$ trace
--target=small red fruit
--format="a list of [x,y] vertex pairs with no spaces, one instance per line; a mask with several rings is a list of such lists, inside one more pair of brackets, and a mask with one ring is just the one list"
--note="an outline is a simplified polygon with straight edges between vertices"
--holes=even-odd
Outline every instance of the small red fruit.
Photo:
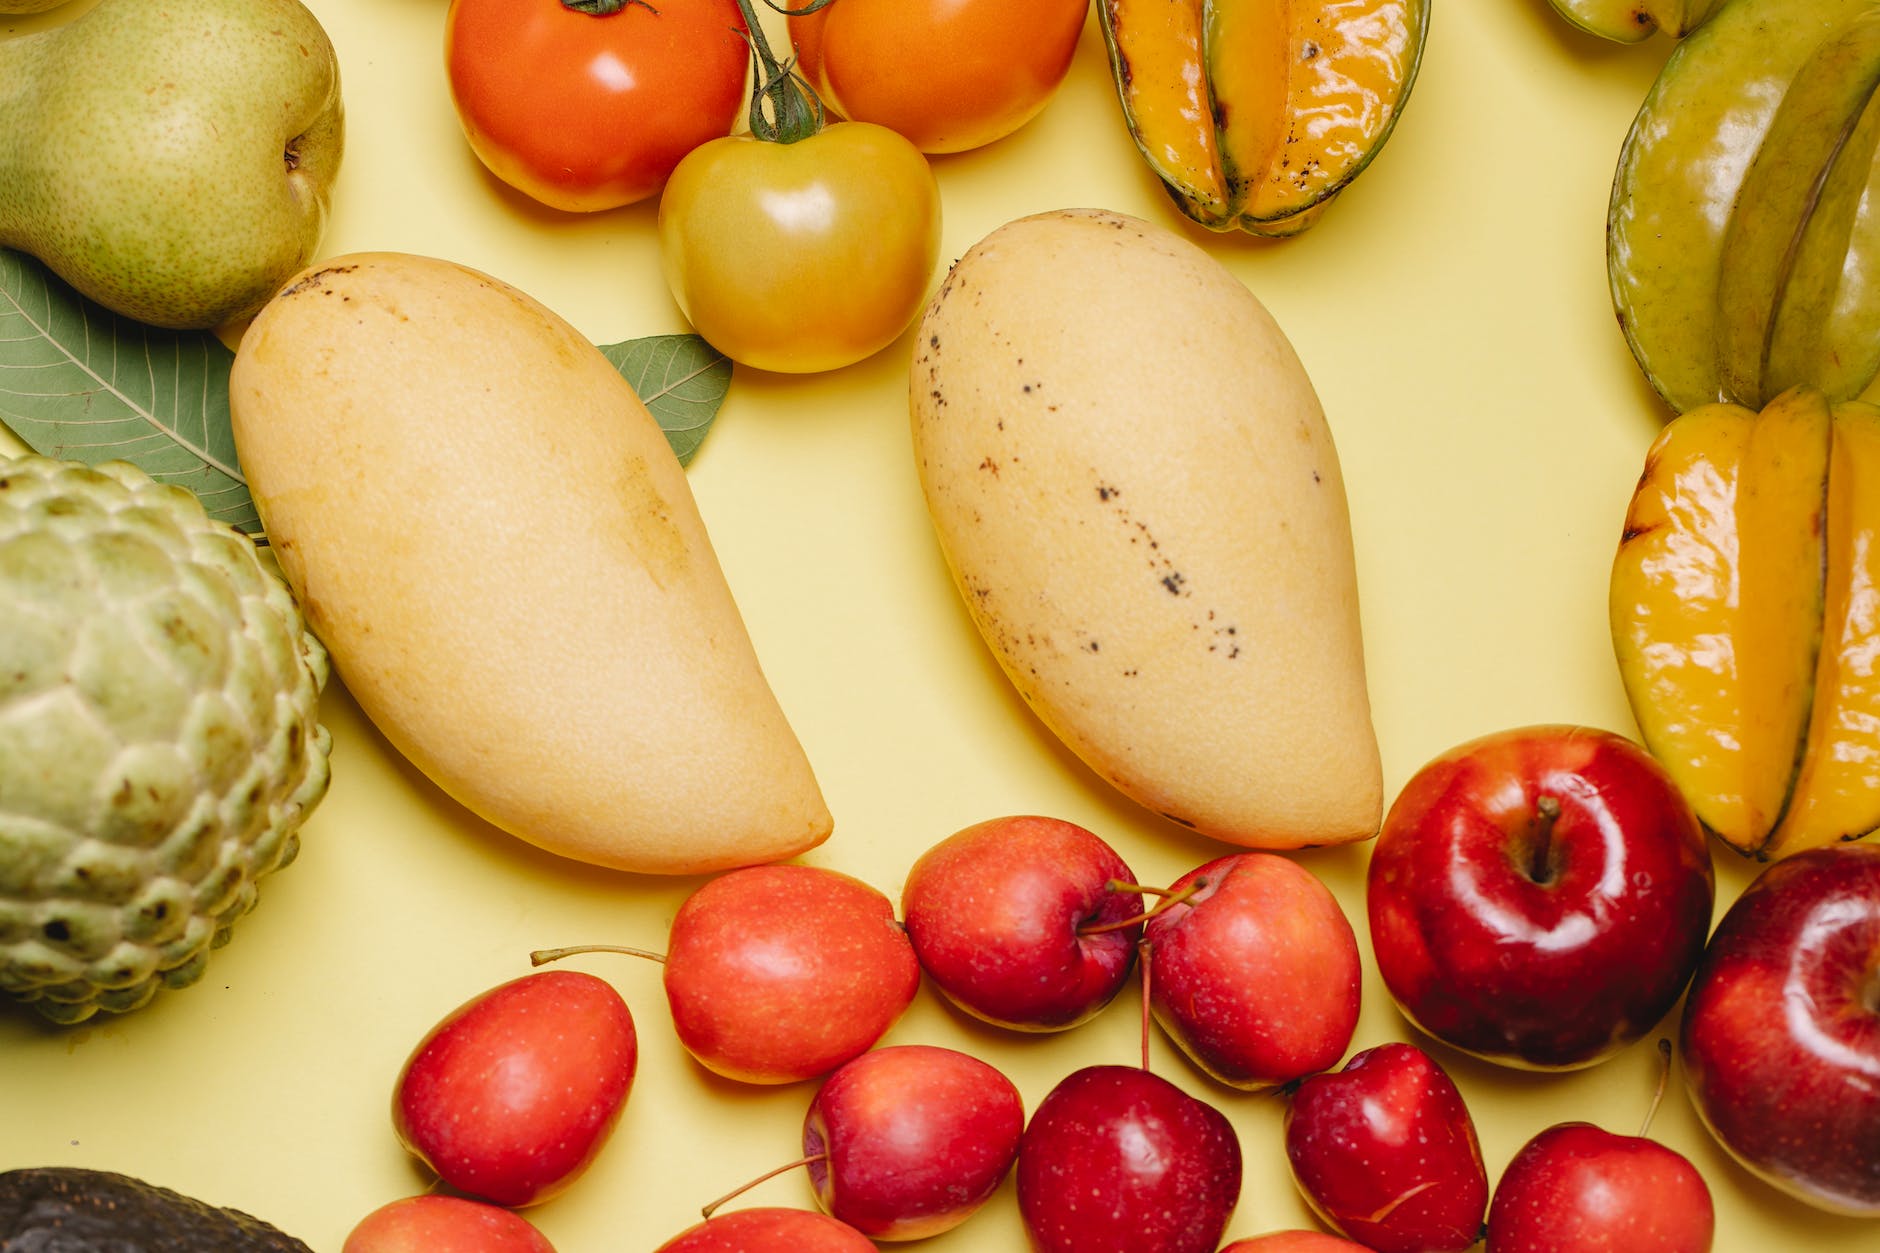
[[660,1246],[654,1253],[877,1253],[876,1246],[859,1232],[833,1218],[815,1211],[778,1207],[761,1207],[717,1214],[687,1229]]
[[611,985],[593,976],[573,971],[548,971],[524,976],[482,993],[450,1013],[419,1041],[394,1085],[393,1122],[400,1141],[454,1189],[507,1207],[543,1202],[566,1188],[592,1164],[621,1116],[637,1066],[637,1037],[628,1007]]
[[906,1011],[918,990],[921,972],[912,946],[884,893],[844,873],[817,867],[782,863],[733,871],[709,880],[683,902],[670,929],[663,981],[679,1042],[703,1065],[726,1078],[755,1083],[788,1083],[821,1076],[872,1047]]
[[997,1188],[1013,1165],[1025,1121],[1022,1098],[1010,1080],[993,1066],[957,1050],[927,1045],[905,1045],[874,1049],[841,1066],[825,1082],[811,1104],[804,1123],[803,1148],[817,1200],[828,1213],[875,1239],[912,1241],[952,1229],[978,1210]]
[[1333,894],[1311,872],[1290,859],[1273,853],[1241,853],[1219,858],[1186,874],[1170,888],[1169,902],[1154,913],[1144,929],[1151,1001],[1155,1020],[1205,1073],[1228,1085],[1251,1091],[1278,1086],[1337,1064],[1350,1044],[1361,1006],[1361,959],[1353,929]]
[[468,1199],[439,1194],[426,1194],[395,1200],[371,1212],[354,1227],[343,1244],[341,1253],[556,1253],[551,1244],[532,1224],[508,1209]]
[[1476,1131],[1461,1094],[1441,1067],[1423,1051],[1407,1043],[1391,1042],[1357,1053],[1342,1070],[1306,1077],[1295,1090],[1284,1121],[1285,1147],[1296,1183],[1317,1214],[1336,1231],[1380,1253],[1459,1253],[1479,1240],[1490,1192]]
[[1135,963],[1142,895],[1123,886],[1133,881],[1129,868],[1107,842],[1083,827],[1047,816],[1013,816],[977,822],[924,851],[911,868],[901,893],[904,924],[923,968],[942,995],[974,1017],[1014,1030],[1056,1031],[1082,1024],[1107,1005],[1120,991]]

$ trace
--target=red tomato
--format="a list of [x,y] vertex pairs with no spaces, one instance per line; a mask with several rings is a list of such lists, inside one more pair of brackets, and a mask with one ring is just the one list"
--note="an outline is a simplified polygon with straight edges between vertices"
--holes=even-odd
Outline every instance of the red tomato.
[[[799,59],[798,68],[829,108],[851,120],[874,122],[899,132],[926,153],[958,152],[986,144],[1013,132],[1043,109],[1067,73],[1088,12],[1087,0],[835,0],[819,9],[788,18],[788,30]],[[812,0],[790,0],[790,9],[804,9]]]
[[[743,107],[749,54],[738,0],[629,0],[601,16],[581,11],[563,0],[452,0],[446,18],[445,57],[450,89],[466,137],[477,156],[495,176],[546,205],[569,211],[603,210],[639,201],[658,192],[678,160],[699,144],[729,133]],[[584,0],[589,8],[608,9],[620,0]]]

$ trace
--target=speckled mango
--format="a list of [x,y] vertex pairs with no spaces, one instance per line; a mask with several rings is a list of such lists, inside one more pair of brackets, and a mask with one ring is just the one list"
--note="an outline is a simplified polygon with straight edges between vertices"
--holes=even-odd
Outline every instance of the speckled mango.
[[960,598],[1005,675],[1042,722],[1104,781],[1169,820],[1235,846],[1280,849],[1355,841],[1375,835],[1382,815],[1380,762],[1367,693],[1351,526],[1339,460],[1317,394],[1281,328],[1233,273],[1190,240],[1135,218],[1098,210],[1064,210],[1010,221],[973,246],[951,269],[919,325],[909,382],[913,445],[928,512]]
[[1675,47],[1638,112],[1621,150],[1608,210],[1607,260],[1614,309],[1631,351],[1649,383],[1675,413],[1724,400],[1758,410],[1793,385],[1813,385],[1835,400],[1867,397],[1880,366],[1880,217],[1866,208],[1880,192],[1880,12],[1867,0],[1731,0]]
[[1644,743],[1669,771],[1707,828],[1738,851],[1767,861],[1831,842],[1862,837],[1880,827],[1880,407],[1857,401],[1831,403],[1819,389],[1798,386],[1758,411],[1731,404],[1702,405],[1669,422],[1653,445],[1627,516],[1611,579],[1610,612],[1618,667]]
[[1215,230],[1241,229],[1262,236],[1294,236],[1317,222],[1328,204],[1376,157],[1394,128],[1414,84],[1426,38],[1430,0],[1097,0],[1096,7],[1124,119],[1142,155],[1177,206],[1194,221]]

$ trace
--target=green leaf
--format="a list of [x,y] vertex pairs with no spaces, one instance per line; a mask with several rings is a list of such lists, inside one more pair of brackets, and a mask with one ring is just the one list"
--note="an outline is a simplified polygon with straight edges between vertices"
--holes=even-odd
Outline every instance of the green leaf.
[[33,257],[0,248],[0,419],[27,445],[41,454],[92,463],[115,459],[133,462],[155,478],[194,490],[211,514],[246,532],[259,531],[259,521],[236,458],[228,416],[228,375],[234,354],[210,332],[161,330],[120,316],[78,295]]
[[636,391],[660,425],[682,465],[688,465],[700,446],[729,388],[733,363],[695,334],[674,334],[642,338],[600,347],[602,352]]
[[[259,533],[260,523],[236,454],[229,417],[228,376],[235,355],[210,331],[169,331],[124,318],[81,296],[33,257],[0,247],[0,429],[40,454],[91,463],[117,459],[131,462],[157,478],[195,491],[211,514],[246,532]],[[674,333],[601,346],[601,351],[640,395],[683,465],[696,454],[730,385],[731,362],[695,335]]]

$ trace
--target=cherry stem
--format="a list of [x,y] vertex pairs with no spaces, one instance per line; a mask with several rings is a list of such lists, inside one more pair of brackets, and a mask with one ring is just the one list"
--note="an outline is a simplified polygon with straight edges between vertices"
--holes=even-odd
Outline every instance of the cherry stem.
[[1202,876],[1178,891],[1112,879],[1106,885],[1107,890],[1114,892],[1134,892],[1161,897],[1152,908],[1123,919],[1102,923],[1084,923],[1075,930],[1079,936],[1087,936],[1121,930],[1137,924],[1147,922],[1166,910],[1186,901],[1208,885],[1208,877]]
[[1557,798],[1543,795],[1536,802],[1537,817],[1532,826],[1534,841],[1531,847],[1529,876],[1534,882],[1544,884],[1550,881],[1553,876],[1552,857],[1552,837],[1555,825],[1561,813],[1561,807]]
[[1147,1072],[1150,1068],[1150,1043],[1152,1016],[1150,941],[1145,937],[1138,941],[1138,967],[1140,971],[1142,992],[1141,1003],[1141,1069]]
[[664,954],[636,947],[600,944],[589,944],[531,951],[530,956],[532,966],[539,966],[570,956],[592,953],[609,953],[629,955],[663,963],[666,959]]
[[1659,1067],[1656,1085],[1638,1134],[1641,1139],[1648,1135],[1649,1129],[1666,1091],[1672,1060],[1672,1044],[1668,1038],[1660,1037],[1656,1044],[1661,1063]]
[[701,1208],[702,1218],[710,1219],[716,1210],[751,1189],[773,1178],[793,1170],[827,1159],[827,1152],[817,1152],[779,1166],[761,1174],[728,1193],[710,1202]]

